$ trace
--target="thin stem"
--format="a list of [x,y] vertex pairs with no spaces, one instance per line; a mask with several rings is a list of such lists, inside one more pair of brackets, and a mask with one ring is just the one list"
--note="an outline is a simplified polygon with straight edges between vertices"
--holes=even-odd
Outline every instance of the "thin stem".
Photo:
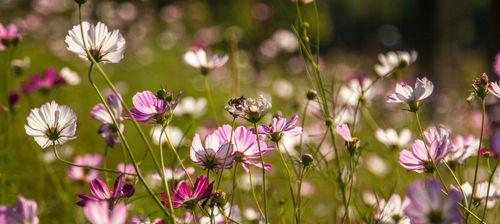
[[168,133],[166,136],[167,143],[174,153],[181,167],[185,173],[187,177],[190,184],[191,185],[193,185],[193,182],[189,173],[184,165],[184,164],[178,153],[176,149],[172,144],[169,138]]
[[449,171],[452,175],[457,185],[457,186],[461,192],[463,197],[464,197],[464,202],[467,206],[468,203],[467,200],[467,196],[465,192],[463,190],[461,186],[461,185],[460,181],[451,168],[446,161],[445,163],[444,161],[445,166]]
[[288,179],[288,183],[291,196],[294,209],[294,216],[296,223],[300,223],[300,221],[298,218],[296,211],[297,208],[294,195],[293,186],[293,179],[289,168],[280,149],[279,143],[277,141],[276,143],[276,149],[278,152],[280,156],[281,161],[287,173]]
[[230,206],[229,213],[228,217],[231,217],[232,211],[234,200],[235,195],[236,191],[236,177],[238,164],[236,164],[234,168],[232,179],[232,183],[231,196],[231,201]]
[[[103,162],[104,168],[106,168],[108,167],[107,158],[108,150],[108,146],[107,143],[104,149],[104,164]],[[109,177],[107,172],[105,172],[105,178],[107,184],[109,181]],[[124,168],[124,173],[126,169]],[[124,167],[127,165],[125,163],[125,166]]]
[[262,216],[264,217],[264,213],[263,212],[256,196],[253,182],[253,177],[250,170],[249,172],[248,170],[249,178],[249,179],[251,190],[253,197],[254,200],[256,204],[257,208],[261,215]]
[[260,162],[261,160],[262,172],[263,192],[263,198],[265,218],[265,222],[266,224],[270,222],[268,222],[267,203],[267,198],[266,183],[266,179],[265,164],[260,143],[259,131],[258,130],[257,123],[254,123],[254,126],[257,144],[259,152]]
[[[225,168],[225,164],[227,163],[227,160],[230,154],[228,149],[225,156],[223,164],[224,164],[221,169],[218,179],[217,184],[215,190],[219,189],[220,184],[221,184],[223,172]],[[231,125],[231,131],[229,141],[229,147],[232,147],[232,143],[234,131],[235,122],[236,118],[233,117],[233,119]]]
[[488,207],[488,203],[490,196],[489,197],[490,192],[491,184],[495,173],[498,166],[499,160],[497,160],[497,161],[493,169],[493,170],[490,175],[488,182],[488,184],[486,196],[485,203],[483,211],[481,218],[483,220],[487,219],[486,218],[486,211]]
[[[475,164],[474,176],[472,186],[472,191],[471,195],[474,195],[476,191],[476,187],[478,170],[480,161],[480,157],[479,152],[481,148],[482,144],[483,137],[484,131],[485,122],[486,110],[486,100],[483,98],[481,102],[482,108],[482,113],[481,130],[480,134],[478,150],[477,151],[477,155],[476,159]],[[468,206],[468,209],[471,209],[472,205],[472,200],[471,200]],[[468,214],[466,217],[466,221],[468,218]]]
[[[175,222],[175,214],[173,209],[173,205],[170,193],[170,190],[168,185],[166,176],[165,169],[162,169],[161,175],[162,179],[163,186],[166,192],[167,199],[168,199],[170,213],[173,215],[171,217],[173,222]],[[168,125],[163,125],[161,130],[159,139],[160,139],[159,145],[160,157],[161,166],[164,167],[165,167],[163,155],[163,145],[161,141],[161,139],[164,133],[165,133],[166,136],[165,130],[167,126]]]
[[205,89],[208,101],[209,101],[211,111],[214,119],[217,125],[218,124],[219,124],[218,118],[216,113],[215,110],[213,98],[209,83],[208,76],[206,75],[204,75],[204,79]]

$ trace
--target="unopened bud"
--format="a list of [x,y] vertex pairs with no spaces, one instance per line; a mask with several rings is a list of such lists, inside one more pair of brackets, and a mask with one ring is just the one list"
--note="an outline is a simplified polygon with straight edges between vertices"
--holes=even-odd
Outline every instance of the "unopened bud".
[[301,164],[306,167],[310,165],[311,165],[314,160],[313,156],[310,154],[305,154],[301,156]]
[[317,94],[318,94],[316,90],[311,90],[313,89],[309,90],[308,90],[306,94],[306,98],[309,100],[315,100],[317,96]]

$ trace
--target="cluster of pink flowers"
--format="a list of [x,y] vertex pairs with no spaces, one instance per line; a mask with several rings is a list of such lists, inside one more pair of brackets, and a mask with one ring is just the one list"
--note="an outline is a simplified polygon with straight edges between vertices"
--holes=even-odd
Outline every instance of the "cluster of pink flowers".
[[12,24],[4,25],[0,23],[0,52],[6,50],[8,47],[16,45],[21,40],[22,34],[19,28],[14,24]]

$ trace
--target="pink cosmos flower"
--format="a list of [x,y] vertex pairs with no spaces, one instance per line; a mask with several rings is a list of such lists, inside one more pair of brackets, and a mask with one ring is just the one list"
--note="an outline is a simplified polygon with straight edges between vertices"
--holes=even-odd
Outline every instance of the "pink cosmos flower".
[[296,124],[298,119],[298,115],[294,115],[288,122],[287,119],[280,116],[274,117],[271,122],[268,126],[264,125],[259,126],[259,133],[267,135],[271,140],[275,142],[279,142],[283,135],[292,136],[297,136],[302,134],[302,127],[296,127]]
[[476,154],[477,148],[479,144],[479,140],[475,138],[471,135],[463,136],[460,135],[453,137],[451,141],[451,144],[447,157],[446,157],[448,161],[456,161],[460,164],[463,164],[466,159]]
[[336,130],[337,134],[341,137],[347,142],[352,142],[353,140],[353,136],[352,138],[350,130],[347,124],[339,124],[336,128]]
[[409,218],[403,215],[403,211],[407,206],[409,204],[409,200],[407,198],[403,199],[397,194],[393,194],[388,200],[381,199],[377,204],[377,210],[375,214],[375,218],[377,221],[377,223],[388,224],[410,224]]
[[[410,149],[401,151],[399,157],[399,163],[406,169],[410,171],[414,171],[418,173],[426,172],[431,174],[435,169],[434,165],[437,165],[444,159],[447,154],[448,143],[443,144],[439,141],[435,141],[430,145],[426,146],[424,142],[420,140],[415,140]],[[428,151],[427,151],[426,147],[428,147]],[[433,160],[435,164],[432,162]]]
[[442,186],[439,180],[433,179],[424,181],[420,180],[415,181],[407,190],[407,194],[409,201],[408,206],[404,209],[403,214],[408,216],[412,224],[430,224],[434,223],[449,224],[456,224],[462,222],[462,218],[460,213],[460,209],[458,204],[461,200],[461,194],[455,189],[451,189],[447,197],[444,197],[440,190]]
[[86,218],[90,223],[95,224],[125,224],[127,217],[127,209],[125,204],[121,203],[114,205],[112,210],[109,209],[109,203],[106,201],[99,202],[97,201],[90,201],[84,208],[84,214]]
[[143,122],[154,121],[157,123],[162,124],[167,118],[167,116],[171,115],[178,103],[179,103],[180,97],[182,93],[179,93],[174,99],[172,91],[168,91],[161,92],[160,90],[157,96],[150,91],[144,91],[135,94],[132,99],[134,107],[131,111],[131,115],[125,115],[126,119],[130,119],[130,116],[132,116],[139,122]]
[[496,81],[498,82],[490,82],[488,86],[488,89],[490,93],[491,93],[498,98],[500,98],[500,81]]
[[21,87],[23,93],[25,94],[29,94],[36,91],[41,91],[44,93],[49,91],[55,87],[61,85],[65,83],[64,79],[59,75],[59,71],[57,69],[53,68],[49,68],[45,70],[44,70],[42,74],[43,75],[35,74],[37,73],[32,74],[28,82],[23,84]]
[[494,71],[497,75],[498,76],[500,76],[500,53],[496,53],[498,54],[495,57],[495,59],[493,67]]
[[431,145],[434,141],[439,141],[441,145],[442,144],[447,144],[448,148],[451,146],[451,142],[449,138],[451,134],[451,132],[447,129],[441,126],[432,126],[423,132],[423,139],[424,141],[427,146]]
[[184,59],[185,63],[195,68],[196,68],[200,69],[201,73],[205,75],[209,73],[212,70],[221,67],[228,61],[228,55],[220,56],[217,55],[207,56],[207,52],[203,49],[201,48],[195,50],[186,52],[184,55]]
[[104,181],[99,178],[94,179],[90,183],[90,190],[93,195],[89,195],[82,193],[78,194],[78,197],[82,199],[76,204],[83,207],[85,207],[90,201],[109,201],[113,203],[122,198],[127,198],[131,196],[135,193],[135,189],[133,185],[125,182],[125,175],[120,175],[115,181],[113,191],[110,191],[108,187]]
[[17,207],[9,207],[0,205],[0,224],[39,224],[37,203],[35,201],[27,199],[22,196],[18,196],[17,201]]
[[[176,168],[178,169],[173,170],[169,167],[164,167],[163,170],[164,173],[167,181],[174,180],[176,181],[182,179],[186,174],[187,173],[180,167]],[[162,176],[158,173],[154,173],[149,176],[149,178],[154,186],[158,186],[162,184]],[[186,167],[186,171],[190,175],[194,174],[195,170],[193,167]]]
[[[120,97],[112,93],[107,96],[106,99],[111,111],[112,111],[112,116],[107,110],[104,105],[105,104],[100,103],[94,106],[91,111],[91,117],[98,121],[104,123],[99,127],[98,132],[104,138],[107,145],[111,147],[120,142],[119,131],[123,132],[125,127],[123,123],[122,111],[122,107]],[[114,117],[120,128],[120,130],[117,130],[112,117]]]
[[404,103],[408,104],[411,112],[417,111],[420,105],[420,101],[429,97],[433,91],[434,86],[432,82],[425,77],[423,79],[417,78],[414,89],[406,83],[402,82],[397,84],[395,89],[395,93],[392,94],[386,97],[386,102],[391,103]]
[[[99,176],[99,171],[95,170],[88,170],[84,168],[80,167],[72,166],[67,169],[67,171],[68,177],[73,180],[78,180],[86,182],[89,182],[93,180]],[[97,154],[86,154],[81,156],[77,156],[74,161],[75,164],[95,167],[100,165],[102,160],[101,156]]]
[[[238,126],[234,131],[232,144],[234,161],[240,163],[245,171],[249,173],[249,166],[253,165],[257,167],[262,168],[262,164],[260,159],[259,144],[262,151],[262,156],[263,156],[273,150],[274,150],[274,147],[268,145],[264,140],[259,137],[258,142],[256,136],[252,130],[242,126]],[[228,124],[218,128],[221,140],[222,139],[229,142],[230,135],[231,131],[231,128]],[[268,170],[272,167],[270,164],[264,163],[264,170]]]
[[233,151],[231,147],[229,147],[229,142],[220,138],[219,130],[217,130],[205,137],[205,141],[203,146],[199,133],[195,135],[191,145],[190,155],[190,159],[195,163],[199,165],[202,169],[206,169],[213,170],[217,173],[222,167],[227,168],[232,167],[233,159]]
[[[193,209],[196,204],[201,201],[208,198],[210,196],[213,186],[213,182],[209,183],[209,178],[202,175],[197,178],[195,183],[192,189],[188,186],[190,185],[184,181],[180,182],[174,187],[174,191],[171,194],[173,208],[177,208],[182,207],[190,209]],[[162,202],[166,207],[170,206],[168,200],[168,196],[167,198],[165,194],[161,194]]]
[[11,45],[14,45],[18,43],[18,42],[21,38],[21,32],[17,26],[13,24],[9,24],[5,26],[4,25],[0,23],[0,51],[4,51],[5,49]]
[[[132,180],[136,178],[135,177],[134,175],[127,175],[130,174],[136,174],[136,172],[135,167],[131,164],[119,163],[116,167],[117,170],[122,172],[125,174],[125,180],[126,179]],[[124,173],[129,173],[127,174]]]

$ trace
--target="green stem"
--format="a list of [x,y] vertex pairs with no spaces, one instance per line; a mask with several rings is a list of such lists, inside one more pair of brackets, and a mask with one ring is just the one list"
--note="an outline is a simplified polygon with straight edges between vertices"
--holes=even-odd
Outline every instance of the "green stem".
[[236,191],[236,177],[237,169],[238,165],[236,161],[236,165],[235,163],[232,179],[232,183],[231,196],[231,200],[229,213],[228,217],[231,217],[232,211],[234,200],[235,195]]
[[193,185],[193,182],[190,175],[187,170],[175,147],[172,144],[169,138],[168,133],[166,136],[167,143],[174,153],[181,167],[185,173],[187,177],[190,184],[191,185]]
[[490,196],[489,196],[491,185],[493,178],[494,175],[498,166],[499,161],[498,159],[494,167],[492,172],[491,173],[488,181],[488,185],[486,197],[484,208],[481,218],[482,220],[486,220],[486,214],[488,203]]
[[267,203],[267,198],[266,183],[266,179],[265,164],[260,143],[259,131],[258,130],[257,123],[253,123],[254,125],[256,139],[259,152],[260,162],[261,160],[262,172],[263,192],[263,200],[264,206],[265,222],[266,224],[270,222],[268,222]]
[[[224,164],[221,169],[218,179],[217,184],[215,190],[219,189],[222,179],[223,172],[225,168],[225,165],[230,154],[228,149],[225,155],[223,164]],[[231,130],[229,142],[229,147],[232,147],[232,143],[234,131],[235,122],[236,118],[233,118],[231,125]]]
[[276,142],[276,149],[278,152],[280,156],[281,161],[287,173],[288,179],[289,188],[292,200],[294,211],[294,216],[296,223],[300,223],[300,221],[297,215],[297,208],[294,195],[293,186],[293,179],[289,168],[280,149],[279,144],[280,143]]
[[[477,177],[480,160],[480,157],[479,152],[481,148],[482,144],[483,137],[484,131],[485,122],[486,110],[486,100],[483,98],[481,102],[482,108],[482,114],[481,129],[479,143],[475,165],[474,176],[472,186],[472,191],[471,195],[474,195],[476,190]],[[470,210],[472,206],[472,199],[469,203],[468,208]],[[466,220],[468,220],[468,214],[466,217]]]
[[[161,174],[163,186],[166,192],[167,199],[168,199],[170,214],[172,214],[171,219],[172,222],[175,222],[175,214],[173,209],[173,205],[170,193],[170,190],[168,185],[166,176],[165,169],[163,168]],[[160,133],[159,142],[160,159],[161,165],[162,167],[165,167],[163,153],[163,144],[161,141],[161,139],[164,133],[165,133],[166,136],[165,130],[167,126],[168,125],[163,125]]]
[[219,124],[218,118],[216,113],[215,110],[213,98],[209,83],[207,74],[206,76],[205,74],[204,79],[205,89],[208,101],[209,101],[211,111],[214,119],[217,125],[218,124]]
[[264,213],[263,212],[256,196],[253,182],[253,177],[251,173],[251,171],[248,171],[249,176],[249,180],[252,194],[254,200],[256,204],[256,206],[262,217],[264,217]]

